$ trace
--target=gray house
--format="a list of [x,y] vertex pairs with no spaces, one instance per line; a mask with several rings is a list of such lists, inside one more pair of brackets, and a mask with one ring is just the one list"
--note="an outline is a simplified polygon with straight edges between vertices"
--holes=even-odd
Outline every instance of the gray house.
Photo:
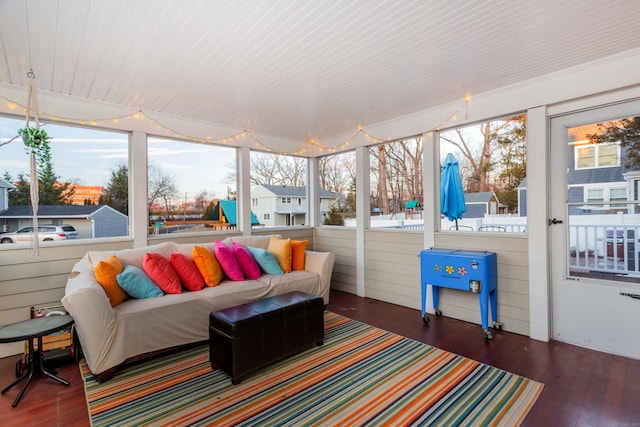
[[[80,238],[95,238],[125,236],[129,235],[129,222],[127,216],[107,205],[39,205],[38,210],[39,225],[54,224],[70,224],[78,231]],[[0,221],[2,231],[14,231],[23,227],[32,225],[32,209],[30,205],[15,205],[0,212]]]
[[0,212],[7,209],[9,205],[8,198],[8,190],[17,188],[14,185],[1,178],[0,179]]
[[500,204],[498,199],[495,193],[491,191],[486,192],[466,193],[464,195],[466,206],[466,211],[464,214],[464,218],[483,218],[487,214],[499,214]]

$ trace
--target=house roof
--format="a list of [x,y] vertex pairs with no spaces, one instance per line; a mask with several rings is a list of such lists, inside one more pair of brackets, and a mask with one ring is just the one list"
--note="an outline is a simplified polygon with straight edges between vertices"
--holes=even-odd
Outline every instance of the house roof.
[[[279,197],[306,197],[306,187],[302,186],[295,186],[273,185],[262,184],[262,188],[263,187],[271,192],[275,195]],[[320,191],[320,199],[329,198],[333,199],[337,196],[333,193],[321,188]]]
[[0,179],[0,188],[7,188],[12,189],[16,187],[12,184],[1,178]]
[[[80,218],[89,217],[100,209],[107,208],[116,211],[112,208],[106,205],[38,205],[38,218]],[[9,207],[7,210],[0,212],[0,218],[29,218],[33,216],[33,211],[31,205],[15,205]]]
[[489,192],[464,193],[465,203],[487,203],[491,200],[492,196],[495,196],[495,193],[491,191],[487,191]]
[[[24,102],[29,84],[27,73],[32,67],[40,94],[52,94],[48,104],[41,98],[42,111],[49,112],[63,98],[102,102],[118,112],[144,112],[151,117],[180,117],[293,141],[344,140],[356,130],[444,105],[461,106],[467,94],[476,95],[569,70],[613,56],[623,58],[640,47],[637,19],[640,13],[639,1],[557,0],[482,2],[411,1],[397,2],[313,0],[262,2],[100,1],[13,0],[0,2],[0,38],[2,42],[0,81],[25,95],[13,100]],[[219,132],[224,138],[235,132]],[[425,131],[438,123],[425,124]]]
[[[237,215],[236,200],[220,200],[219,205],[228,223],[233,226],[237,225]],[[251,210],[251,225],[259,225],[260,223],[255,214]]]

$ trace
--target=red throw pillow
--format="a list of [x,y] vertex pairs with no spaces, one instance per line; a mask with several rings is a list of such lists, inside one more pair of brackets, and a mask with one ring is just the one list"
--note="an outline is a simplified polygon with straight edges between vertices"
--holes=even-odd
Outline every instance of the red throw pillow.
[[180,279],[168,260],[162,255],[155,253],[146,253],[143,262],[143,269],[148,276],[167,294],[177,294],[182,292],[182,288]]
[[170,256],[170,261],[171,265],[175,270],[179,277],[183,287],[191,291],[198,291],[203,289],[205,285],[204,280],[193,260],[182,253],[174,252]]

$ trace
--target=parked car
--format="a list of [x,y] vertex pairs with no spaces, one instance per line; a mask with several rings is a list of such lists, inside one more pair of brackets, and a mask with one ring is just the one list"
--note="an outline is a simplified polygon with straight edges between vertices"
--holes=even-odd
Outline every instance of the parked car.
[[[39,241],[47,241],[71,239],[78,239],[79,237],[78,233],[73,226],[66,224],[62,224],[58,225],[42,225],[38,227],[38,237]],[[0,243],[6,243],[29,242],[34,240],[34,233],[32,225],[30,226],[21,228],[14,232],[9,232],[0,234]]]

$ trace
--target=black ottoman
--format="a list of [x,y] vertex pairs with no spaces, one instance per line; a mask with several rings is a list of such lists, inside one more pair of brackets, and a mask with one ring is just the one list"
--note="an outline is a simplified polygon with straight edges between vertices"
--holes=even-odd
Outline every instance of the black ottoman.
[[209,337],[211,366],[219,368],[230,376],[233,384],[239,384],[243,376],[278,360],[294,354],[313,345],[322,345],[324,338],[324,302],[322,297],[299,292],[293,292],[276,296],[210,313]]

